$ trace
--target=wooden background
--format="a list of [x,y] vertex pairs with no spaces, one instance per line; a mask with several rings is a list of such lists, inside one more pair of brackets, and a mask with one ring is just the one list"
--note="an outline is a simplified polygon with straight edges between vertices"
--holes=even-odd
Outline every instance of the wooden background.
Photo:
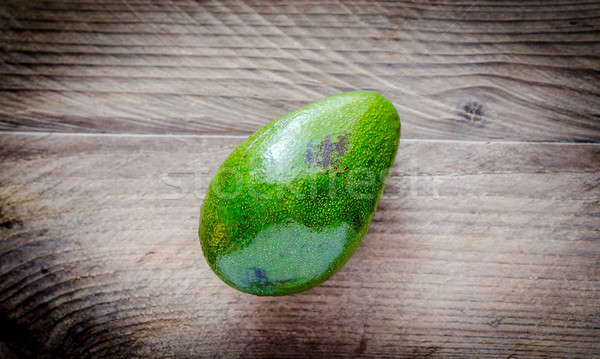
[[[0,12],[0,358],[273,357],[600,358],[600,1],[353,1],[31,0],[2,0]],[[327,95],[354,89],[375,89],[391,99],[403,119],[403,134],[397,159],[373,223],[356,255],[329,281],[310,291],[289,297],[259,298],[236,292],[214,276],[203,259],[196,231],[201,201],[212,174],[232,149],[257,128],[297,107]]]

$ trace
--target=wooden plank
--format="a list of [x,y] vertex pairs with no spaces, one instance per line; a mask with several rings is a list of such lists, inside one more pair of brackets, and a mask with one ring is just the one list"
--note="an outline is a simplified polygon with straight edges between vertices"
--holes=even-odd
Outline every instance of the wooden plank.
[[5,135],[0,135],[0,319],[11,350],[34,355],[68,357],[437,357],[442,358],[463,357],[591,357],[600,355],[600,265],[600,146],[591,144],[524,144],[505,142],[403,141],[390,179],[371,227],[356,255],[332,279],[310,291],[289,297],[262,298],[246,295],[229,288],[213,275],[202,257],[196,231],[202,195],[214,170],[243,137],[187,136]]
[[404,121],[404,138],[493,139],[535,141],[600,142],[600,5],[595,1],[544,1],[464,2],[308,1],[261,2],[257,1],[198,2],[189,0],[157,1],[34,1],[6,0],[0,6],[0,130],[79,132],[145,133],[246,134],[293,109],[327,95],[355,89],[376,89],[393,101]]

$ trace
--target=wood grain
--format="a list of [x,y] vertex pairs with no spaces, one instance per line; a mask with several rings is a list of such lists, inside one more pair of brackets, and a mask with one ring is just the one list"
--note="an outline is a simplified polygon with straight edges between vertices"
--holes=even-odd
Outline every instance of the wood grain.
[[[600,2],[588,0],[518,1],[327,1],[59,0],[5,0],[0,3],[0,358],[242,357],[537,358],[600,358],[600,64]],[[304,104],[327,95],[355,89],[375,89],[391,99],[403,119],[403,136],[396,163],[366,239],[350,262],[330,280],[310,291],[285,298],[259,298],[233,291],[213,275],[203,259],[196,232],[201,201],[213,172],[233,148],[258,127]]]
[[0,319],[6,344],[16,353],[38,357],[89,358],[114,357],[332,357],[539,358],[556,357],[588,358],[600,355],[600,231],[600,147],[592,144],[530,144],[503,142],[403,141],[373,224],[356,254],[335,277],[311,291],[288,297],[260,298],[236,292],[214,276],[203,259],[196,232],[200,203],[211,175],[231,150],[244,139],[237,136],[152,136],[0,134]]
[[0,5],[0,130],[30,131],[192,134],[246,134],[297,107],[327,95],[355,89],[376,89],[393,101],[404,121],[404,138],[586,142],[600,142],[600,3],[596,1],[464,1],[460,2],[366,1],[212,1],[170,0],[35,1],[5,0]]

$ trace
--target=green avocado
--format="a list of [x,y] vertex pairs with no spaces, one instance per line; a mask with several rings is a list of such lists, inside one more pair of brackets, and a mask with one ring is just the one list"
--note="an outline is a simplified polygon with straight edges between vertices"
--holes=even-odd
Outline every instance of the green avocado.
[[309,289],[323,282],[340,269],[356,250],[369,226],[397,151],[400,134],[400,120],[392,103],[374,91],[354,91],[327,97],[290,113],[262,127],[237,147],[224,162],[211,182],[201,210],[199,234],[203,252],[212,270],[227,284],[243,292],[264,296],[288,295]]

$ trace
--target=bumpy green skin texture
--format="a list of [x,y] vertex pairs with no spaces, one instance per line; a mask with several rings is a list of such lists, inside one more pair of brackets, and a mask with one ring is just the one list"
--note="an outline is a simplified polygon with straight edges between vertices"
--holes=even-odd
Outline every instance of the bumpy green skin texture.
[[264,126],[237,147],[225,161],[211,182],[201,210],[199,234],[204,254],[213,271],[225,282],[238,290],[257,295],[288,295],[312,288],[333,275],[353,254],[367,230],[382,192],[387,175],[396,155],[400,133],[400,121],[394,106],[380,94],[370,91],[354,91],[329,97],[303,107]]

